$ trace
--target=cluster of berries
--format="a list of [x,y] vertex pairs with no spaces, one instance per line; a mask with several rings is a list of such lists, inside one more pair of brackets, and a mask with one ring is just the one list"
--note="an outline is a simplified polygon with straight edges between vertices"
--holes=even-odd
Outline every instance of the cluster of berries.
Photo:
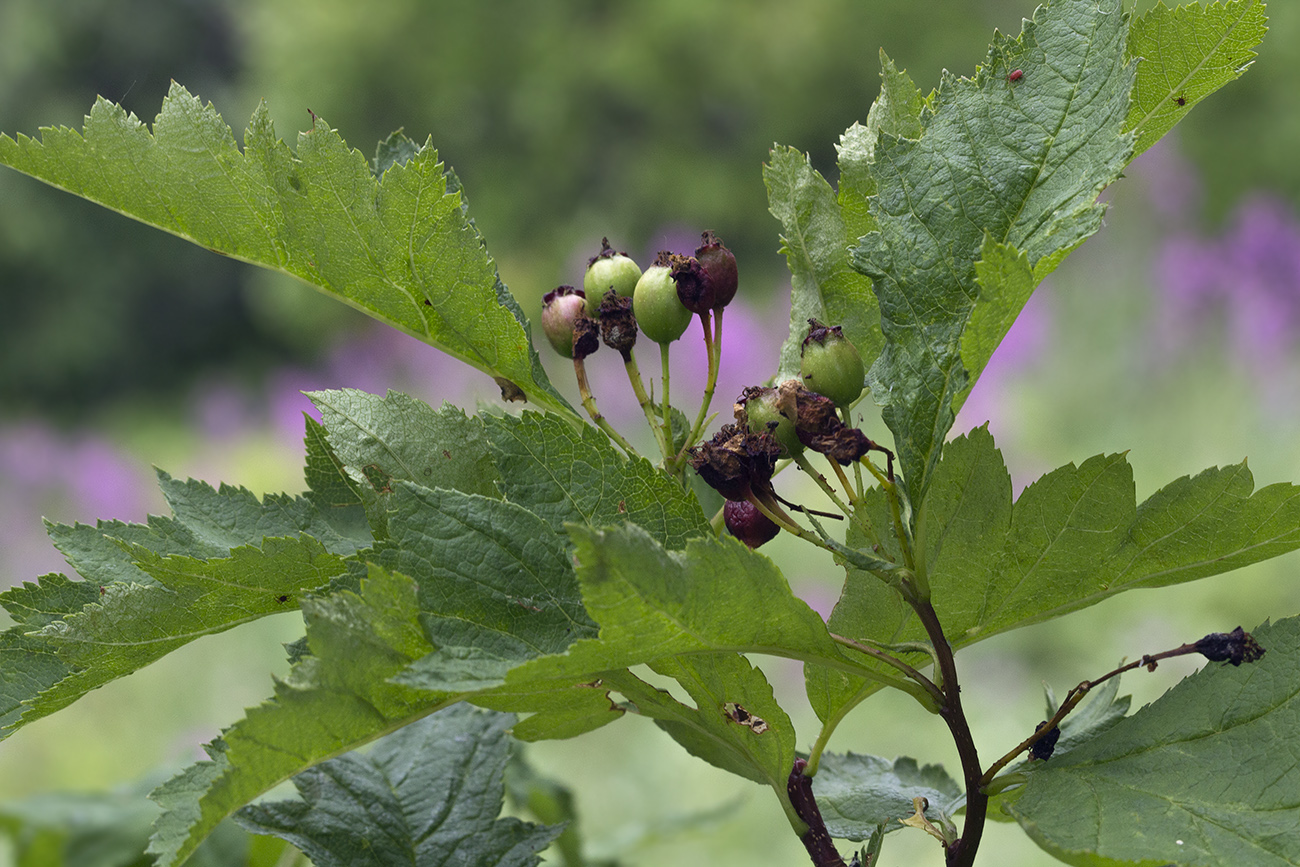
[[[630,454],[634,449],[598,412],[586,378],[584,359],[604,344],[619,352],[663,455],[665,469],[680,478],[687,463],[727,500],[721,517],[733,535],[754,548],[773,538],[782,527],[795,528],[779,503],[794,506],[777,496],[771,482],[778,459],[789,458],[811,473],[802,454],[805,449],[826,455],[844,481],[840,466],[863,460],[868,451],[883,451],[889,458],[888,480],[892,482],[892,454],[847,423],[849,409],[864,389],[864,365],[857,351],[840,329],[812,320],[802,346],[800,378],[771,387],[746,388],[734,406],[735,423],[725,425],[711,440],[699,442],[717,375],[721,344],[722,311],[737,294],[738,275],[735,257],[712,232],[705,232],[693,257],[662,252],[644,273],[627,254],[613,251],[606,238],[599,253],[590,259],[581,290],[565,284],[545,295],[541,322],[548,340],[558,353],[573,360],[583,403],[594,422]],[[668,402],[668,346],[682,337],[694,316],[700,317],[709,360],[708,378],[697,421],[679,447],[673,435]],[[665,358],[660,404],[647,394],[631,350],[640,332],[659,345]]]
[[600,340],[627,357],[639,331],[661,346],[679,340],[695,314],[704,317],[725,307],[734,298],[739,284],[735,256],[710,232],[705,232],[694,258],[662,252],[645,272],[625,253],[615,252],[604,238],[601,252],[591,259],[580,290],[566,284],[545,295],[542,319],[543,330],[554,349],[565,357],[581,359],[598,349]]

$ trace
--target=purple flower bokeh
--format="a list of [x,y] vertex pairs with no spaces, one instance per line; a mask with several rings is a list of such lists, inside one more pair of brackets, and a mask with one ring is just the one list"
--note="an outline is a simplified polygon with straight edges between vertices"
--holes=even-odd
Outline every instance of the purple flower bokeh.
[[1156,325],[1157,347],[1164,357],[1173,359],[1194,348],[1210,326],[1220,322],[1232,354],[1254,380],[1266,383],[1296,360],[1300,344],[1300,223],[1290,205],[1275,197],[1263,194],[1250,197],[1238,205],[1222,235],[1207,237],[1191,231],[1180,232],[1164,241],[1154,261],[1154,275],[1161,305]]

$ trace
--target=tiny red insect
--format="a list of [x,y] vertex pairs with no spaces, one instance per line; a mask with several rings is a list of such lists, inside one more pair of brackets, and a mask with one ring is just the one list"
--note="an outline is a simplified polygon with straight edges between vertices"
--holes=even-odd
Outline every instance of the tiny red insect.
[[1007,76],[1008,80],[1013,82],[1018,81],[1022,78],[1024,74],[1022,69],[1015,69]]

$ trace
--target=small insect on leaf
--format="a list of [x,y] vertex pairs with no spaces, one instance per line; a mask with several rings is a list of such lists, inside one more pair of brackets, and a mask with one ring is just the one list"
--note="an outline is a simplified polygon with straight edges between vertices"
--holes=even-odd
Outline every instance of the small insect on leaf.
[[1021,80],[1024,74],[1022,69],[1018,68],[1009,73],[1007,77],[1008,81],[1015,82]]
[[764,733],[768,728],[767,723],[761,718],[751,714],[741,705],[732,702],[728,702],[723,705],[724,714],[732,721],[749,728],[756,735]]
[[1178,106],[1182,107],[1186,105],[1186,98],[1180,94],[1175,100]]

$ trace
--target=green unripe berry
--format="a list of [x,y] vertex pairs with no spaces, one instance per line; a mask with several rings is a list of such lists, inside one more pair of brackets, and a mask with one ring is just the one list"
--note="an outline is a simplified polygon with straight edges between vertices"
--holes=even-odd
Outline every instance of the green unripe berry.
[[[735,407],[737,420],[743,419],[749,430],[755,433],[766,432],[783,447],[785,457],[792,457],[802,452],[804,448],[798,437],[794,422],[790,416],[782,412],[781,393],[776,388],[748,387],[743,392]],[[788,411],[793,415],[793,406]]]
[[623,253],[617,253],[609,246],[608,239],[602,239],[602,251],[590,260],[584,279],[584,288],[587,300],[588,314],[594,316],[598,314],[600,303],[608,291],[613,290],[620,296],[630,298],[638,281],[642,275],[641,270],[632,259]]
[[810,330],[802,345],[801,374],[805,388],[832,400],[838,407],[849,407],[861,394],[864,386],[865,370],[860,355],[852,343],[843,335],[841,326],[827,327],[814,319],[809,319]]
[[669,267],[661,265],[652,265],[644,272],[636,283],[633,296],[633,310],[642,333],[656,343],[667,344],[679,339],[690,324],[693,315],[681,303],[678,297],[676,283],[671,279]]

